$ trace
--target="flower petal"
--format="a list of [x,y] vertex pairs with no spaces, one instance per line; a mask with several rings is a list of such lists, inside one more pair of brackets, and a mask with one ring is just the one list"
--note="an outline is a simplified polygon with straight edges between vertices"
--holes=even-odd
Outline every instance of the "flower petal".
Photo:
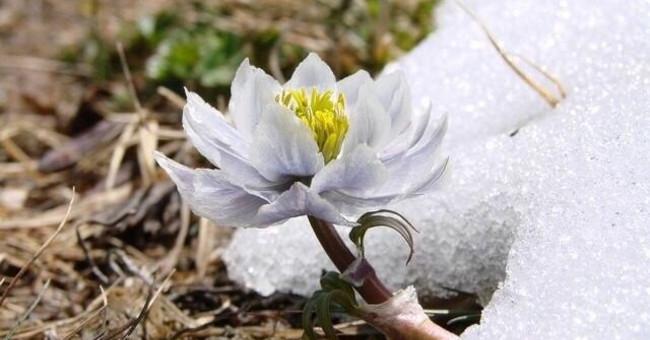
[[220,168],[229,175],[233,182],[247,189],[255,190],[261,192],[266,192],[266,195],[272,197],[277,194],[273,192],[280,190],[282,186],[282,183],[275,183],[268,180],[260,174],[260,173],[250,162],[230,153],[221,153],[221,159],[223,164]]
[[358,196],[335,190],[320,193],[321,197],[325,199],[338,209],[343,214],[351,216],[357,215],[362,210],[375,209],[384,208],[399,197],[399,194],[381,195],[366,195]]
[[449,172],[448,168],[449,158],[445,158],[440,164],[435,167],[429,172],[429,176],[425,177],[421,182],[416,183],[407,191],[407,195],[421,195],[426,194],[434,190],[439,188],[444,179],[448,176]]
[[439,121],[436,126],[433,118],[430,118],[428,125],[425,132],[420,139],[412,141],[412,146],[405,156],[407,158],[406,162],[412,163],[422,161],[427,164],[430,164],[432,159],[434,158],[448,127],[448,118],[445,114]]
[[319,91],[336,90],[336,78],[329,66],[321,60],[319,56],[315,53],[310,53],[296,68],[291,78],[283,87],[288,89],[305,88],[309,89],[315,86]]
[[381,208],[393,203],[409,198],[430,193],[432,191],[438,188],[446,177],[448,160],[446,158],[442,163],[430,170],[428,174],[402,191],[382,192],[369,195],[355,195],[336,190],[324,192],[320,195],[341,211],[342,214],[352,215],[363,209],[374,209]]
[[255,168],[268,180],[276,182],[298,177],[308,177],[313,175],[324,166],[324,160],[314,139],[312,133],[306,125],[288,109],[277,103],[268,104],[257,128],[250,151],[250,159]]
[[393,139],[391,143],[378,154],[380,161],[388,166],[393,163],[400,161],[404,154],[416,144],[421,141],[427,127],[431,126],[431,114],[432,108],[430,102],[422,114],[414,115],[415,123],[409,124],[409,128]]
[[364,70],[360,70],[355,73],[347,77],[340,80],[337,84],[338,91],[344,94],[346,102],[346,107],[350,109],[354,109],[357,103],[359,95],[359,90],[361,86],[370,83],[373,81],[370,75]]
[[376,95],[373,88],[373,84],[368,84],[361,87],[359,91],[359,98],[356,107],[350,111],[349,122],[349,129],[343,143],[343,152],[352,152],[358,144],[365,144],[376,150],[381,150],[389,140],[391,128],[391,121],[389,116],[383,107]]
[[409,198],[426,194],[438,188],[446,176],[447,172],[446,170],[448,162],[446,160],[434,168],[425,176],[415,183],[411,185],[403,191],[381,192],[368,195],[356,195],[338,190],[334,190],[321,193],[320,196],[324,198],[338,209],[343,214],[352,215],[356,214],[361,210],[384,208],[388,205]]
[[268,103],[275,100],[275,96],[282,91],[280,84],[272,77],[267,74],[261,69],[251,66],[247,58],[245,59],[237,70],[236,74],[231,86],[231,99],[229,103],[229,111],[237,128],[246,140],[251,140],[257,125],[262,115],[263,111]]
[[218,155],[212,155],[212,144],[218,144],[236,153],[245,154],[247,150],[247,143],[236,129],[226,121],[223,114],[208,104],[199,96],[195,93],[186,90],[187,103],[183,110],[183,117],[184,125],[188,124],[197,135],[188,136],[195,147],[207,158],[211,161],[213,157],[218,163]]
[[276,200],[269,204],[261,207],[256,218],[256,223],[262,226],[278,223],[290,218],[303,215],[310,215],[329,222],[340,225],[353,226],[357,224],[344,218],[336,208],[330,203],[313,192],[306,186],[299,182],[295,182],[290,189],[281,194]]
[[374,151],[364,144],[360,144],[351,152],[342,156],[328,164],[312,178],[310,189],[319,194],[326,191],[337,190],[354,195],[363,195],[368,194],[377,189],[383,182],[386,175],[384,166],[377,158]]
[[430,101],[427,101],[426,106],[424,113],[415,117],[416,123],[413,125],[414,129],[410,143],[410,147],[414,146],[416,143],[420,141],[431,121],[432,111],[432,105]]
[[255,217],[260,207],[269,202],[259,197],[253,195],[231,182],[224,173],[218,170],[204,169],[192,170],[168,158],[161,153],[157,152],[155,158],[159,165],[165,169],[177,186],[180,193],[183,198],[197,215],[207,218],[221,226],[234,227],[246,227]]
[[368,194],[359,194],[337,190],[332,190],[321,193],[321,196],[330,202],[345,214],[352,214],[360,209],[377,208],[414,196],[425,194],[437,188],[445,177],[447,165],[447,160],[436,162],[437,149],[446,130],[447,122],[445,115],[437,126],[433,126],[433,119],[428,120],[428,127],[420,138],[412,141],[413,146],[402,156],[394,158],[387,162],[383,162],[387,173],[386,179],[382,186],[372,193]]
[[388,175],[385,183],[378,193],[383,193],[404,192],[417,183],[418,179],[431,176],[430,172],[435,165],[439,147],[447,128],[447,116],[442,117],[441,121],[435,126],[434,118],[431,114],[423,135],[418,139],[413,139],[411,142],[412,147],[402,156],[398,159],[384,162]]
[[409,88],[405,78],[401,70],[393,73],[379,77],[375,82],[376,91],[379,99],[387,112],[391,118],[392,126],[392,131],[393,137],[406,129],[410,123],[411,115],[411,98]]
[[445,159],[442,163],[431,169],[428,174],[402,191],[382,192],[372,195],[359,196],[346,193],[339,191],[329,191],[320,195],[330,202],[344,214],[352,215],[363,209],[372,209],[381,208],[393,203],[416,196],[427,194],[438,188],[446,177],[447,172],[448,159]]
[[[396,162],[384,162],[388,175],[384,187],[377,192],[403,192],[416,183],[417,179],[428,176],[437,161],[438,149],[447,130],[447,116],[444,116],[438,126],[434,126],[435,123],[433,118],[430,119],[424,132],[420,139],[411,141],[412,147]],[[405,178],[410,179],[405,181]]]
[[183,124],[185,132],[192,144],[212,163],[231,175],[236,175],[238,183],[261,188],[265,188],[275,185],[262,177],[259,173],[250,163],[247,158],[248,144],[241,137],[239,133],[226,121],[221,113],[205,103],[197,94],[187,91],[188,102],[184,108],[183,119]]

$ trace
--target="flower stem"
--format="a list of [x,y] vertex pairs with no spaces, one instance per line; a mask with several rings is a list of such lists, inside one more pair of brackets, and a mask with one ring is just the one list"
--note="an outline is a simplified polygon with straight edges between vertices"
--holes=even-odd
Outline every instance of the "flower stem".
[[[333,226],[329,223],[314,217],[309,216],[310,223],[319,241],[332,261],[340,272],[344,272],[352,263],[357,258],[345,244]],[[363,299],[370,304],[379,304],[387,301],[393,296],[391,292],[379,279],[376,274],[373,268],[370,273],[366,278],[361,287],[355,287]],[[368,269],[372,267],[368,263]]]
[[[371,265],[366,262],[367,267],[370,268],[370,273],[366,276],[362,285],[354,288],[369,305],[359,315],[363,319],[373,325],[392,340],[446,340],[457,339],[457,336],[449,332],[432,321],[425,315],[413,291],[413,297],[405,302],[396,301],[390,290],[380,281]],[[310,223],[319,241],[330,258],[340,272],[344,272],[356,258],[343,241],[332,225],[315,217],[309,216]]]

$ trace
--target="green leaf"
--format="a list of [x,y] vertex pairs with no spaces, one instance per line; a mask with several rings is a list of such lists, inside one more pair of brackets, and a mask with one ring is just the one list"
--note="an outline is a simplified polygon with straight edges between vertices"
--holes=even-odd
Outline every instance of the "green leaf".
[[327,338],[333,340],[337,339],[336,332],[333,326],[330,306],[334,303],[333,299],[335,292],[330,292],[322,295],[322,301],[316,306],[317,308],[316,313],[318,322],[323,330]]
[[312,315],[312,311],[316,308],[317,300],[318,302],[317,296],[318,292],[316,292],[305,304],[303,308],[302,320],[302,324],[304,331],[302,338],[305,339],[313,340],[317,339],[317,335],[314,331],[315,324],[314,326]]
[[332,310],[341,310],[351,314],[357,313],[358,309],[354,291],[351,285],[347,282],[340,278],[339,274],[335,272],[327,272],[321,279],[321,289],[315,292],[313,296],[306,302],[303,309],[302,322],[304,331],[302,339],[317,339],[318,337],[314,330],[315,325],[312,313],[316,313],[316,320],[328,339],[337,339],[336,332],[332,322]]
[[176,79],[184,81],[199,81],[204,87],[227,86],[232,80],[242,56],[241,39],[233,33],[220,31],[212,27],[199,25],[188,28],[177,28],[164,32],[153,56],[148,59],[146,69],[148,77],[159,81],[164,81]]
[[351,240],[357,247],[362,256],[364,255],[364,239],[367,231],[372,228],[377,227],[386,227],[394,230],[400,234],[407,243],[410,249],[409,256],[406,263],[409,263],[414,253],[414,243],[412,233],[411,231],[418,231],[404,216],[392,210],[383,209],[363,214],[357,221],[360,224],[350,230],[349,237]]
[[354,290],[351,284],[346,281],[341,279],[340,274],[330,271],[321,277],[320,282],[323,291],[327,291],[330,292],[340,290],[342,291],[353,299],[355,295]]

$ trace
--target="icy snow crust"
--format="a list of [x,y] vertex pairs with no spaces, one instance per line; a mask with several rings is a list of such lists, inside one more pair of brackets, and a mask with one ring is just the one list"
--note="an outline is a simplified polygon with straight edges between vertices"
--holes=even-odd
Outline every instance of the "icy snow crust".
[[[366,248],[380,275],[395,289],[415,282],[420,296],[445,294],[444,286],[477,293],[486,301],[499,285],[485,311],[480,325],[469,328],[462,336],[468,339],[650,339],[650,91],[650,4],[646,1],[476,1],[468,1],[508,51],[523,55],[556,75],[566,87],[569,96],[553,110],[506,67],[477,25],[450,0],[438,10],[439,29],[410,54],[389,68],[402,68],[412,88],[414,104],[419,107],[426,98],[431,98],[438,114],[448,113],[450,125],[444,152],[451,157],[452,168],[446,187],[436,195],[405,202],[391,208],[405,214],[421,231],[416,240],[416,258],[406,267],[407,248],[394,233],[372,231]],[[294,219],[282,226],[259,230],[238,230],[225,258],[231,277],[267,295],[276,290],[307,294],[315,289],[320,271],[332,268],[304,219]]]

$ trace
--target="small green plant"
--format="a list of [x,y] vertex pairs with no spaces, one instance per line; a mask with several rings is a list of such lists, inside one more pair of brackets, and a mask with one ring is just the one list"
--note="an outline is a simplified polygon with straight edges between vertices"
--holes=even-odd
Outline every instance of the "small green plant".
[[165,81],[175,80],[188,82],[195,81],[203,87],[218,87],[228,85],[234,76],[236,68],[243,57],[241,39],[235,34],[228,32],[221,31],[209,25],[193,25],[187,26],[181,25],[173,27],[165,23],[175,21],[167,14],[145,19],[140,25],[141,33],[150,45],[155,46],[155,50],[152,56],[147,59],[146,66],[146,76],[157,81]]

